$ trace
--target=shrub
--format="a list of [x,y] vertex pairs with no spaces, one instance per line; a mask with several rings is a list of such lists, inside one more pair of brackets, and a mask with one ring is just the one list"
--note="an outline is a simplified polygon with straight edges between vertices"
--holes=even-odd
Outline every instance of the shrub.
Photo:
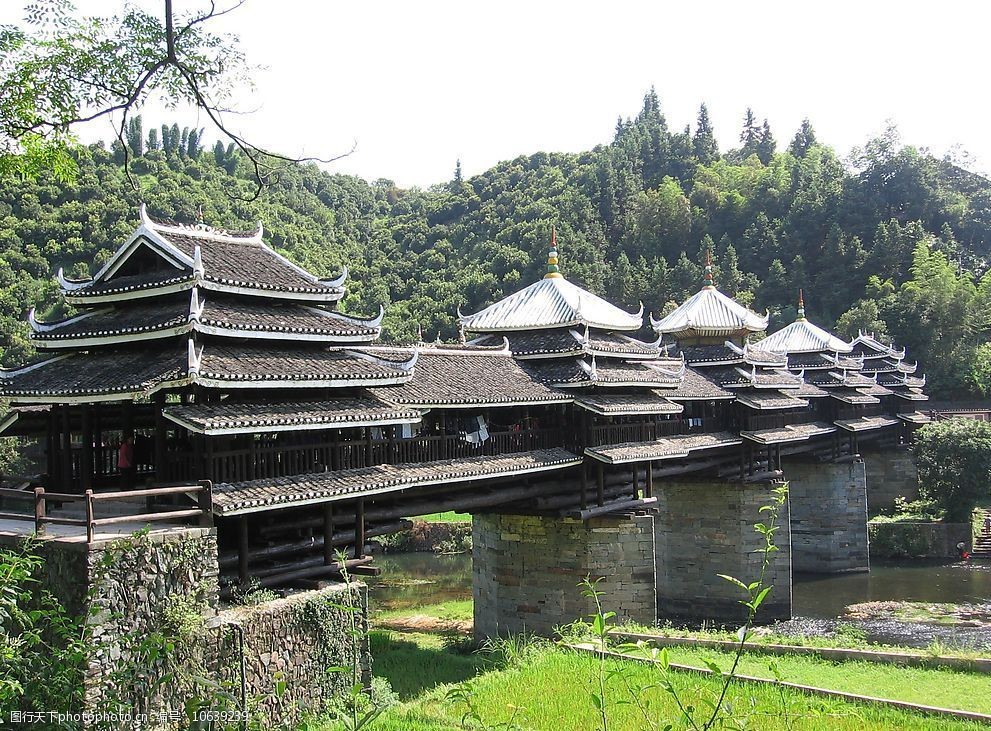
[[916,435],[915,453],[918,466],[921,498],[933,501],[946,512],[946,519],[951,522],[969,522],[971,512],[975,505],[991,496],[991,423],[962,419],[951,419],[926,425]]

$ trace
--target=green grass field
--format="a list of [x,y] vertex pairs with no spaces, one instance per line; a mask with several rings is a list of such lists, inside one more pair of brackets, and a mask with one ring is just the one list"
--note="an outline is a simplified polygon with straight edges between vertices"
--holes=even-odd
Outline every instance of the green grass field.
[[[591,697],[596,681],[597,659],[546,645],[528,651],[507,666],[496,657],[481,653],[462,655],[446,649],[444,640],[435,636],[374,632],[372,638],[373,672],[388,679],[404,702],[388,710],[372,727],[384,731],[452,731],[460,728],[465,706],[444,698],[449,685],[470,680],[472,701],[487,726],[511,722],[523,729],[558,731],[585,731],[601,727]],[[862,705],[807,696],[797,692],[739,682],[732,685],[728,699],[749,728],[855,731],[866,729],[897,729],[947,731],[984,728],[977,724],[920,715],[872,705]],[[801,657],[804,662],[778,663],[787,680],[812,681],[817,685],[835,685],[844,677],[848,688],[878,695],[882,690],[924,696],[918,699],[933,704],[940,685],[957,687],[957,691],[943,688],[941,698],[948,702],[970,699],[970,707],[984,703],[973,697],[983,694],[986,681],[980,676],[936,670],[918,671],[897,670],[855,663],[839,666]],[[609,661],[606,670],[624,672],[608,677],[607,707],[612,731],[640,731],[651,726],[631,700],[627,687],[655,684],[658,672],[640,664]],[[675,673],[670,678],[687,703],[700,707],[719,689],[716,678]],[[648,715],[652,720],[668,719],[680,728],[674,699],[655,687],[643,696],[649,701]],[[766,662],[762,658],[749,659],[743,670],[766,676]],[[689,661],[697,659],[689,652],[676,655],[676,660]]]
[[414,520],[421,520],[427,522],[471,522],[471,514],[459,513],[452,511],[446,512],[434,513],[415,517]]

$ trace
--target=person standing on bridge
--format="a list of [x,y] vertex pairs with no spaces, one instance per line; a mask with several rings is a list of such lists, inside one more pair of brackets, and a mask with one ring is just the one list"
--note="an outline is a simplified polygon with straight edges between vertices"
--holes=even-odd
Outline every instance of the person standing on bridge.
[[132,432],[126,432],[118,452],[118,467],[121,477],[121,481],[123,489],[131,489],[134,485],[135,475],[136,471],[134,457],[134,436]]

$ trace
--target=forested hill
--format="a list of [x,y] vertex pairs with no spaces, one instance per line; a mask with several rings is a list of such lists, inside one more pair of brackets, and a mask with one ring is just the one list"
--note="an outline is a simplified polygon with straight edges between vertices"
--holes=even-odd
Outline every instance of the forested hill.
[[556,225],[565,275],[631,310],[641,301],[657,314],[699,288],[705,248],[713,249],[717,286],[742,301],[772,312],[772,329],[792,321],[799,287],[805,290],[809,318],[849,336],[861,328],[893,337],[919,358],[937,395],[986,395],[991,389],[991,346],[983,345],[991,331],[991,276],[983,277],[991,259],[991,182],[899,142],[894,132],[869,142],[845,165],[806,123],[787,144],[777,145],[770,127],[748,113],[737,150],[721,155],[704,107],[692,128],[670,130],[652,91],[636,119],[618,121],[613,141],[581,154],[539,153],[502,163],[468,180],[456,170],[452,181],[426,190],[403,190],[384,180],[372,183],[299,165],[285,171],[257,202],[245,203],[230,194],[251,192],[248,169],[233,151],[220,145],[202,150],[199,132],[170,126],[142,129],[139,117],[129,133],[131,183],[123,173],[121,149],[96,145],[78,150],[80,173],[72,185],[45,180],[0,180],[0,249],[3,259],[0,316],[6,338],[5,365],[26,357],[24,317],[34,303],[50,308],[57,300],[51,277],[59,265],[77,276],[106,258],[136,227],[140,199],[155,216],[195,222],[200,207],[207,224],[238,228],[264,221],[270,242],[316,273],[329,276],[345,264],[352,270],[345,310],[372,315],[385,303],[387,338],[411,341],[421,326],[424,337],[454,337],[457,306],[470,313],[542,275],[551,224]]

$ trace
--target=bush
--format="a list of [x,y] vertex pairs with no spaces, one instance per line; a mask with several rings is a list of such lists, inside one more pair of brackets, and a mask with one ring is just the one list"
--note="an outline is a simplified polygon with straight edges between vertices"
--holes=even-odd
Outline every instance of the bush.
[[949,522],[969,522],[971,512],[976,504],[991,497],[991,423],[964,419],[952,419],[925,425],[916,435],[915,454],[918,467],[921,498],[932,501],[944,511]]

